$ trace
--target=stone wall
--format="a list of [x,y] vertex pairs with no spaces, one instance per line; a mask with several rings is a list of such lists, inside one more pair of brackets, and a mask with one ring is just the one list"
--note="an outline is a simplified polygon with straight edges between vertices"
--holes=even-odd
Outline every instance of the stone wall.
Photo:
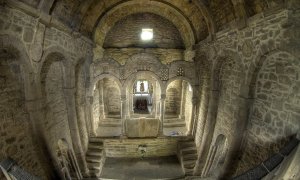
[[104,81],[103,85],[104,89],[104,100],[105,108],[107,108],[106,111],[109,115],[111,113],[114,114],[120,114],[121,108],[121,99],[120,90],[117,84],[117,83],[112,80],[108,78],[105,78]]
[[[18,146],[13,147],[12,152],[18,152],[18,158],[10,154],[17,162],[31,173],[35,174],[41,177],[51,177],[50,172],[46,171],[53,171],[48,166],[52,166],[49,162],[50,158],[53,161],[57,168],[61,168],[58,163],[57,154],[58,139],[65,139],[68,143],[71,149],[75,151],[78,159],[83,152],[81,143],[86,144],[87,132],[81,129],[79,133],[76,117],[78,116],[81,123],[83,118],[82,109],[76,109],[75,104],[75,80],[82,81],[80,78],[75,78],[75,65],[80,60],[87,61],[91,55],[91,43],[85,38],[73,32],[65,26],[60,24],[55,18],[50,18],[46,14],[41,15],[34,11],[30,15],[26,14],[30,8],[23,4],[22,6],[15,10],[9,2],[8,5],[0,6],[0,25],[1,49],[9,44],[14,48],[23,49],[15,56],[22,55],[21,61],[28,60],[26,66],[31,67],[20,71],[16,65],[13,69],[24,73],[13,82],[22,81],[21,77],[26,78],[25,85],[17,88],[11,95],[16,94],[18,97],[13,98],[19,103],[15,104],[22,109],[25,102],[29,104],[26,108],[30,108],[30,112],[26,116],[26,109],[21,110],[23,113],[22,118],[28,119],[19,126],[17,123],[10,123],[11,127],[10,131],[16,133],[14,142],[18,142]],[[35,135],[35,141],[30,144],[30,135]],[[19,140],[17,133],[27,134]],[[17,91],[26,93],[20,98]],[[82,101],[83,90],[79,89],[81,98]],[[36,146],[39,151],[31,152]],[[10,146],[3,145],[3,151],[7,148]],[[24,132],[17,127],[23,127]],[[42,166],[39,165],[39,159],[41,162]],[[68,127],[71,123],[72,128]],[[17,109],[12,106],[11,109]],[[35,156],[30,155],[32,152]],[[51,151],[51,155],[47,154]],[[19,8],[26,11],[19,10]],[[81,78],[88,78],[83,76]],[[23,159],[20,157],[27,157]]]
[[[278,151],[290,137],[299,132],[300,128],[299,119],[300,121],[300,83],[299,79],[300,65],[297,58],[281,51],[270,55],[264,61],[262,66],[257,75],[254,100],[250,114],[248,136],[244,154],[241,160],[240,169],[244,170],[246,165],[256,166],[266,159],[272,154]],[[257,153],[258,150],[261,153]]]
[[[293,40],[299,39],[299,35],[295,34],[299,29],[293,17],[298,17],[297,11],[292,11],[275,8],[256,15],[247,19],[247,26],[240,30],[233,28],[227,28],[217,33],[214,41],[203,41],[198,45],[196,61],[199,67],[200,101],[198,129],[196,135],[196,143],[200,147],[200,152],[207,147],[200,146],[207,140],[213,144],[219,134],[224,134],[227,140],[226,147],[228,153],[223,168],[228,168],[223,170],[229,172],[226,176],[231,176],[229,171],[241,167],[234,173],[238,174],[249,169],[256,163],[258,163],[278,149],[283,143],[282,139],[286,139],[290,135],[299,131],[299,123],[294,120],[298,115],[298,100],[285,103],[277,98],[282,96],[293,97],[293,99],[300,99],[293,91],[292,87],[298,87],[294,83],[298,84],[297,75],[289,75],[285,68],[289,68],[288,63],[282,63],[283,59],[299,59],[299,52],[296,51],[298,43]],[[261,77],[256,79],[252,77],[259,72],[259,66],[260,68],[268,55],[281,51],[281,58],[274,58],[273,63],[270,67],[260,71]],[[253,96],[257,91],[258,93],[254,101],[253,110],[257,109],[262,119],[253,118],[254,112],[249,110]],[[243,158],[237,155],[242,137],[245,141]],[[283,69],[277,68],[286,74],[284,76],[277,74],[275,61],[279,63],[277,67],[285,65]],[[260,88],[253,92],[253,87],[257,82]],[[279,106],[278,103],[282,105],[282,110],[277,110],[275,106]],[[209,132],[209,127],[214,127],[213,135]],[[248,159],[260,159],[254,163]],[[289,70],[298,71],[295,66]],[[238,160],[242,158],[241,164],[237,165]],[[212,137],[211,141],[206,138],[212,135]],[[261,146],[253,144],[263,144],[264,148]],[[212,162],[207,158],[206,163]],[[210,122],[215,119],[216,124]],[[269,80],[270,77],[277,80]],[[282,93],[286,90],[288,94]],[[279,84],[284,82],[285,85]],[[205,120],[209,118],[209,122]]]
[[[176,27],[169,21],[165,19],[158,15],[149,13],[140,13],[131,15],[119,20],[109,32],[106,37],[104,43],[103,48],[118,48],[139,47],[166,48],[179,49],[183,49],[184,47],[180,34]],[[145,42],[141,40],[141,33],[143,28],[148,28],[153,29],[153,40]]]
[[181,101],[182,81],[180,80],[176,80],[172,82],[168,85],[166,92],[166,96],[165,109],[166,114],[172,114],[179,115],[180,111]]
[[25,96],[24,87],[23,70],[20,61],[19,57],[15,57],[19,52],[7,52],[7,49],[1,49],[0,58],[0,128],[0,162],[6,158],[10,157],[17,161],[19,165],[27,171],[37,176],[45,178],[47,176],[39,159],[37,155],[36,146],[31,135],[32,127],[30,123],[30,118],[25,106]]
[[224,28],[224,24],[225,25],[233,20],[234,20],[235,16],[232,3],[230,0],[211,0],[209,5],[211,9],[212,13],[212,17],[213,16],[218,30],[220,30]]
[[141,145],[146,146],[146,152],[143,157],[149,157],[166,156],[175,155],[177,151],[177,140],[173,139],[145,139],[141,140],[135,139],[125,139],[123,140],[105,140],[104,142],[105,152],[107,157],[133,157],[138,158],[142,157],[142,155],[138,148]]
[[104,58],[108,58],[113,59],[122,65],[123,65],[127,62],[129,58],[136,54],[144,53],[148,53],[153,55],[158,59],[160,60],[162,64],[168,64],[175,61],[184,60],[184,50],[178,49],[172,49],[152,48],[147,49],[139,48],[120,48],[122,49],[116,48],[109,48],[104,50]]

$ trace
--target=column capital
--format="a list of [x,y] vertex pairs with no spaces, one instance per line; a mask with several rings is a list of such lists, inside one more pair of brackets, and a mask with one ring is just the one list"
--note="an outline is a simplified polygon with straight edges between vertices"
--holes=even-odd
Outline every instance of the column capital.
[[120,98],[121,101],[126,101],[127,99],[126,95],[121,95]]
[[165,100],[166,98],[166,94],[161,94],[161,100]]

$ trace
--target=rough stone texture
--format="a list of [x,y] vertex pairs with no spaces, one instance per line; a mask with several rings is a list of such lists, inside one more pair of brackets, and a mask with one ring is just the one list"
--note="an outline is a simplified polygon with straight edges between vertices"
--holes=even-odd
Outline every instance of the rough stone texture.
[[[122,118],[127,112],[126,105],[129,99],[128,86],[138,77],[151,77],[157,81],[156,108],[156,116],[162,118],[164,98],[167,91],[166,85],[175,79],[186,80],[200,89],[195,89],[195,96],[199,95],[198,114],[194,114],[197,119],[197,127],[194,133],[198,150],[200,159],[197,160],[196,170],[203,176],[214,173],[214,154],[220,133],[226,141],[224,145],[225,157],[220,171],[239,174],[253,167],[279,148],[289,136],[299,131],[299,1],[295,0],[284,1],[283,5],[281,0],[253,1],[245,0],[246,19],[240,19],[243,8],[237,5],[237,1],[185,1],[181,0],[83,1],[66,0],[58,1],[16,1],[4,0],[0,7],[1,61],[18,57],[22,62],[28,60],[24,69],[12,60],[10,69],[2,68],[0,73],[1,99],[1,124],[0,158],[10,155],[17,159],[27,170],[42,177],[46,176],[47,169],[40,164],[50,163],[31,154],[36,146],[44,151],[44,147],[34,143],[33,139],[43,142],[43,137],[46,137],[46,156],[49,151],[57,172],[61,172],[63,168],[57,155],[58,140],[63,139],[77,156],[75,160],[80,166],[82,172],[86,173],[85,158],[87,138],[98,125],[99,117],[99,92],[93,93],[98,80],[109,77],[121,86],[118,94],[122,94]],[[108,32],[120,20],[134,13],[154,13],[174,24],[180,34],[186,49],[167,49],[121,48],[103,49],[102,45]],[[149,142],[150,154],[170,155],[175,143],[159,139],[127,140],[126,148],[117,146],[120,140],[114,140],[111,150],[120,156],[137,156],[137,147],[142,142],[155,141],[153,145]],[[7,58],[6,54],[7,49],[6,43],[23,50]],[[118,109],[119,102],[111,105],[111,111]],[[110,89],[108,96],[115,96],[116,89]],[[37,137],[31,138],[22,135],[31,133]],[[79,60],[86,62],[84,66],[77,66]],[[6,89],[5,83],[12,87],[11,91]],[[95,41],[82,36],[82,32]],[[238,152],[242,140],[242,153]],[[92,54],[93,44],[97,53]],[[7,83],[5,77],[13,77]],[[15,124],[16,119],[25,120]],[[11,109],[17,111],[12,114]]]
[[136,138],[153,137],[157,137],[159,128],[159,121],[158,119],[144,118],[137,118],[135,119],[128,119],[126,120],[126,124],[127,136],[131,138]]
[[86,87],[85,89],[86,79],[87,73],[84,66],[84,62],[79,62],[76,67],[75,70],[76,80],[76,91],[75,95],[76,105],[76,112],[78,123],[79,131],[82,144],[84,148],[84,151],[87,151],[88,141],[88,130],[87,126],[88,122],[86,116],[87,114],[85,109],[86,107]]
[[211,9],[212,13],[213,16],[216,22],[216,27],[217,25],[218,30],[220,30],[224,28],[223,26],[234,19],[235,17],[234,11],[232,11],[233,7],[232,2],[229,0],[211,0],[209,5]]
[[71,142],[70,128],[68,123],[67,106],[65,99],[63,85],[63,72],[62,68],[63,68],[62,62],[58,61],[54,62],[50,62],[47,67],[44,66],[42,77],[44,77],[42,80],[42,88],[44,88],[45,101],[46,109],[47,109],[44,121],[44,125],[47,142],[53,159],[58,159],[56,152],[58,147],[58,140],[63,139],[70,143]]
[[[299,97],[293,87],[298,87],[298,79],[296,74],[299,72],[298,66],[284,61],[297,61],[288,59],[299,59],[299,52],[295,51],[297,44],[293,41],[299,37],[294,34],[299,28],[292,29],[285,26],[290,23],[293,24],[293,18],[298,17],[297,12],[275,9],[264,14],[258,14],[248,19],[246,28],[239,30],[233,28],[228,30],[219,31],[216,35],[216,40],[209,42],[203,42],[198,45],[196,60],[199,65],[200,102],[198,130],[196,134],[196,142],[200,148],[203,141],[203,135],[209,134],[204,127],[210,123],[205,121],[209,113],[216,113],[209,110],[208,102],[212,101],[211,95],[218,100],[213,108],[217,111],[217,116],[214,134],[212,139],[212,143],[214,142],[219,133],[224,134],[228,140],[227,146],[229,153],[233,153],[237,159],[242,157],[236,156],[238,148],[234,148],[234,141],[240,141],[239,138],[244,136],[244,141],[248,141],[243,149],[250,152],[243,155],[240,165],[235,166],[233,162],[226,167],[231,170],[239,167],[235,174],[239,174],[251,168],[256,163],[261,162],[284,143],[281,139],[286,139],[292,134],[299,132],[299,121],[292,120],[297,116],[299,110],[298,106]],[[254,98],[253,110],[257,110],[262,118],[256,120],[252,118],[249,121],[248,133],[244,134],[246,130],[242,130],[248,122],[248,117],[253,117],[254,113],[251,111],[249,115],[247,110],[251,107],[250,98]],[[261,66],[274,54],[277,54],[269,68],[264,69],[265,65]],[[253,91],[257,79],[260,88]],[[255,78],[258,72],[262,74],[260,78]],[[252,94],[259,93],[254,97]],[[206,163],[211,163],[208,159]],[[280,54],[281,58],[276,56]]]
[[300,101],[299,103],[300,96],[299,92],[300,85],[299,76],[300,68],[298,60],[289,54],[280,52],[282,53],[276,53],[271,55],[266,58],[257,76],[255,91],[255,98],[252,109],[249,125],[248,137],[244,155],[241,164],[241,170],[247,163],[253,167],[269,157],[268,156],[276,152],[280,149],[287,138],[293,135],[299,131],[300,127],[299,121],[300,117]]
[[164,156],[175,155],[177,150],[177,140],[175,139],[141,139],[143,140],[135,139],[113,140],[104,140],[104,144],[106,152],[106,156],[109,157],[142,157],[142,155],[138,148],[140,144],[141,145],[145,145],[146,147],[146,152],[143,157],[151,157]]
[[120,114],[121,108],[120,110],[121,103],[120,90],[117,84],[117,83],[110,79],[106,78],[105,77],[103,85],[104,89],[104,103],[107,108],[106,112],[109,114],[111,113],[114,114]]
[[[185,47],[184,46],[180,34],[176,28],[172,23],[158,15],[147,13],[135,14],[131,15],[119,20],[109,32],[106,37],[104,43],[103,48],[128,48],[132,47],[163,48],[181,49]],[[149,41],[142,41],[140,36],[143,28],[148,28],[153,29],[153,40]]]
[[36,8],[39,4],[40,2],[40,0],[19,0],[22,2],[27,4],[28,5]]
[[184,60],[184,51],[179,49],[168,49],[152,48],[148,49],[136,48],[120,48],[122,49],[108,48],[110,49],[105,49],[104,56],[104,58],[111,58],[115,60],[121,64],[122,65],[123,65],[127,62],[130,57],[136,54],[143,53],[147,53],[152,54],[164,64],[168,64],[175,61]]
[[20,62],[18,57],[15,57],[17,52],[8,52],[5,50],[1,51],[0,58],[0,124],[0,162],[6,158],[10,157],[17,161],[19,165],[27,171],[37,176],[45,178],[45,172],[36,154],[36,144],[34,144],[32,137],[30,134],[31,130],[30,121],[29,115],[25,107],[24,86],[24,81],[22,77],[21,67]]
[[[8,6],[0,6],[0,21],[1,49],[9,44],[14,48],[22,49],[22,52],[14,52],[15,56],[22,55],[21,61],[29,60],[25,66],[29,69],[18,68],[15,64],[12,73],[20,73],[21,75],[15,80],[10,82],[22,82],[21,77],[26,77],[25,85],[20,84],[19,89],[14,90],[14,94],[18,92],[26,94],[14,98],[18,104],[10,109],[22,108],[25,104],[25,97],[28,103],[29,113],[27,114],[26,109],[20,110],[24,115],[16,120],[19,124],[11,123],[5,124],[5,128],[11,132],[14,127],[15,139],[9,137],[7,142],[12,144],[17,143],[19,145],[11,147],[6,145],[5,139],[0,141],[1,143],[5,142],[1,147],[1,151],[5,152],[8,147],[11,157],[12,157],[23,167],[31,173],[39,176],[43,178],[49,177],[56,177],[48,173],[52,170],[43,165],[50,163],[45,161],[46,157],[39,159],[39,152],[32,152],[35,147],[40,148],[40,150],[46,152],[36,141],[40,141],[41,144],[45,143],[49,151],[46,153],[49,158],[57,168],[61,168],[58,162],[57,153],[58,139],[66,139],[72,150],[79,152],[81,147],[73,149],[70,132],[74,134],[74,129],[70,131],[69,122],[71,111],[67,113],[67,109],[71,109],[71,103],[66,103],[65,100],[70,100],[69,93],[71,88],[64,89],[67,87],[74,86],[75,79],[67,69],[72,67],[67,63],[72,63],[76,64],[79,59],[84,57],[85,61],[89,56],[86,55],[91,51],[91,46],[88,41],[80,36],[74,36],[64,31],[53,28],[45,28],[44,21],[39,21],[34,17],[19,10],[13,9]],[[82,139],[87,136],[83,130],[80,131]],[[34,145],[30,137],[34,134],[36,135]],[[47,134],[45,142],[41,142],[45,134]],[[71,71],[76,71],[73,66]],[[51,151],[51,156],[47,153]],[[9,124],[13,127],[8,128]],[[65,64],[61,63],[63,59]],[[17,136],[19,132],[21,137]],[[12,154],[18,154],[16,157]],[[38,160],[43,161],[41,164]],[[0,78],[2,86],[2,78]],[[35,153],[34,157],[31,153]]]
[[182,82],[181,80],[175,80],[168,85],[167,89],[165,107],[166,114],[172,114],[179,115],[180,111],[181,102],[181,98]]

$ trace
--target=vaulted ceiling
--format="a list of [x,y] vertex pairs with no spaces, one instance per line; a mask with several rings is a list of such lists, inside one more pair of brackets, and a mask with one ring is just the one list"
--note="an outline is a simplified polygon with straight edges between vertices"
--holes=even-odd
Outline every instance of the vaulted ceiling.
[[224,28],[227,23],[236,19],[252,16],[262,11],[270,6],[275,6],[276,4],[283,3],[283,0],[268,0],[264,1],[256,0],[22,0],[23,2],[44,12],[59,20],[73,29],[93,39],[98,45],[103,46],[106,36],[116,23],[125,17],[133,14],[142,13],[150,13],[158,15],[173,23],[180,33],[186,48],[191,46]]

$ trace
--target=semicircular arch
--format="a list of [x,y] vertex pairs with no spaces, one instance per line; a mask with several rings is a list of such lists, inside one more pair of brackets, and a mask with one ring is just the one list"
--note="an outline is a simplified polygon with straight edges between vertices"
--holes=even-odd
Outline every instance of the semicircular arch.
[[[173,7],[164,3],[156,1],[146,1],[141,4],[141,0],[132,0],[118,5],[114,7],[104,15],[101,19],[99,18],[97,23],[94,29],[94,39],[96,43],[102,46],[104,42],[106,35],[113,26],[117,22],[124,17],[133,14],[146,12],[156,14],[165,18],[171,22],[176,26],[180,33],[184,42],[186,49],[191,48],[195,44],[196,38],[195,33],[192,26],[187,18],[180,12]],[[128,11],[129,8],[132,11]]]

